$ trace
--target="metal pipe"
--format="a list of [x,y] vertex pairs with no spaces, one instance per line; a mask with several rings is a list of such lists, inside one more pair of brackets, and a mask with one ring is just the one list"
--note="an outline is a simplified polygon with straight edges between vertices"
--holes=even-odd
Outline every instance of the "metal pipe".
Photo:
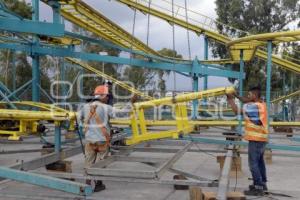
[[61,131],[60,122],[55,122],[55,139],[54,137],[55,143],[55,152],[58,153],[61,151]]
[[[207,36],[204,36],[204,60],[208,60],[208,40]],[[207,90],[208,86],[208,76],[206,76],[208,75],[204,76],[203,90]]]
[[133,105],[137,108],[144,108],[156,106],[161,105],[178,103],[182,102],[191,101],[197,99],[201,99],[205,97],[209,97],[223,95],[227,93],[232,93],[236,90],[232,87],[223,87],[221,88],[217,88],[204,91],[191,93],[180,95],[173,97],[169,97],[158,99],[137,103],[136,103]]
[[267,127],[269,130],[270,122],[270,100],[271,84],[271,80],[272,60],[272,41],[268,41],[267,49],[268,53],[267,66],[267,77],[266,90],[266,94],[267,112]]
[[68,113],[64,112],[59,112],[39,111],[30,111],[20,110],[4,109],[0,109],[0,119],[20,120],[25,120],[29,121],[34,120],[50,120],[61,121],[68,120],[70,117]]
[[[243,96],[243,83],[244,67],[244,53],[242,48],[240,51],[240,69],[239,86],[239,95],[242,96]],[[238,131],[240,135],[244,134],[242,132],[242,127],[243,115],[240,111],[238,114],[238,117],[239,122]],[[241,110],[243,106],[243,102],[241,100],[240,103],[240,109],[238,110]]]
[[[40,101],[40,93],[38,85],[40,85],[40,61],[39,56],[38,54],[34,54],[30,57],[32,57],[32,101]],[[32,6],[33,10],[32,15],[32,20],[35,21],[39,21],[39,0],[32,0]],[[39,44],[39,38],[36,36],[34,36],[33,39],[34,46],[38,46]]]

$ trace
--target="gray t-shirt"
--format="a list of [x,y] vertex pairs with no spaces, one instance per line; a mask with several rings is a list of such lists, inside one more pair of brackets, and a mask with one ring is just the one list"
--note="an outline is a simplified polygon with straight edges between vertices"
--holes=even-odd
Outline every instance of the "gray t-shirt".
[[[83,105],[79,111],[79,117],[80,125],[84,127],[85,119],[86,121],[89,116],[91,107],[96,105],[96,115],[98,115],[102,122],[102,124],[106,129],[109,134],[110,132],[109,118],[113,115],[113,110],[112,106],[98,102],[93,102]],[[99,141],[102,142],[106,141],[106,139],[102,133],[101,129],[97,123],[95,117],[92,117],[90,120],[85,133],[85,137],[87,141],[94,143]]]
[[[106,104],[101,103],[101,102],[96,101],[94,102],[88,103],[81,106],[78,112],[79,125],[80,124],[83,128],[85,121],[89,116],[91,107],[96,105],[96,115],[98,115],[102,122],[102,124],[106,129],[109,134],[110,134],[110,129],[109,119],[119,112],[124,112],[124,109],[118,109]],[[90,120],[88,125],[86,129],[85,136],[86,140],[93,143],[98,142],[104,142],[107,140],[106,139],[102,133],[102,131],[98,124],[97,124],[94,116]],[[127,104],[126,108],[127,110],[131,106]]]

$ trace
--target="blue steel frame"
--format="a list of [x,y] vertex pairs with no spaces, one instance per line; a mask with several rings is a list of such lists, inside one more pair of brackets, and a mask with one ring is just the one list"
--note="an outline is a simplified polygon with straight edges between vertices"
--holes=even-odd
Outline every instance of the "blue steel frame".
[[[243,96],[243,82],[244,66],[244,53],[242,48],[240,51],[240,70],[239,87],[239,95],[242,96]],[[238,116],[239,124],[238,129],[239,135],[243,135],[242,126],[243,114],[241,113],[243,106],[242,100],[241,102],[240,100],[240,105],[239,112],[237,116]]]
[[77,58],[83,60],[90,60],[102,62],[107,63],[121,64],[154,69],[169,70],[178,72],[189,73],[193,73],[199,76],[205,75],[239,79],[240,75],[239,72],[223,69],[217,68],[212,65],[202,64],[196,57],[194,67],[191,63],[187,64],[173,63],[153,61],[147,61],[139,59],[130,58],[126,58],[111,56],[107,56],[96,54],[80,52],[76,51],[73,49],[61,47],[55,47],[42,45],[40,44],[39,46],[27,44],[1,43],[0,48],[5,49],[11,49],[25,52],[29,54],[49,55],[57,57],[70,57]]
[[[1,29],[14,32],[25,32],[34,34],[33,41],[28,43],[24,42],[10,43],[0,43],[0,49],[10,49],[14,51],[24,51],[33,57],[32,66],[32,82],[31,80],[5,97],[8,99],[18,92],[28,87],[29,84],[32,84],[32,101],[39,101],[40,97],[40,80],[39,55],[49,55],[59,57],[71,57],[83,60],[91,60],[108,63],[122,64],[154,69],[169,70],[192,77],[193,79],[193,90],[198,92],[199,77],[204,77],[203,88],[207,90],[208,76],[215,76],[239,79],[240,89],[240,95],[242,95],[243,89],[243,80],[245,76],[243,69],[244,68],[243,53],[241,50],[240,72],[217,68],[213,65],[202,64],[196,57],[192,62],[186,61],[181,62],[146,54],[142,52],[134,51],[137,54],[144,55],[149,61],[139,59],[108,56],[81,52],[77,52],[73,46],[63,47],[54,45],[50,46],[40,44],[39,40],[36,34],[61,37],[66,35],[92,42],[99,43],[124,51],[133,51],[125,48],[119,47],[103,40],[97,40],[73,33],[65,32],[64,26],[61,22],[61,17],[59,13],[59,4],[54,1],[52,5],[53,11],[53,23],[39,22],[39,0],[32,0],[33,10],[32,21],[28,20],[22,20],[17,16],[11,14],[1,6],[0,11],[1,16],[6,18],[0,18]],[[268,112],[270,109],[271,72],[272,66],[271,53],[272,55],[272,41],[268,41],[267,81],[266,96]],[[58,152],[61,150],[61,129],[60,124],[55,124],[55,151]],[[239,145],[246,145],[247,143],[241,142],[225,141],[221,141],[210,139],[203,139],[196,139],[200,142],[220,144],[230,144],[235,143]],[[300,147],[294,147],[282,145],[277,145],[269,144],[269,147],[274,149],[300,151]],[[204,35],[204,60],[208,60],[208,38]],[[196,109],[198,102],[193,101],[193,117],[197,118],[198,113]],[[16,177],[19,172],[11,171],[8,178]],[[61,184],[60,180],[53,180],[55,188]],[[64,79],[65,67],[63,65],[62,70],[61,78]],[[25,176],[20,176],[20,180],[30,182]],[[44,180],[36,184],[42,185],[48,182]],[[4,173],[6,169],[0,167],[0,173]],[[38,178],[38,175],[33,175],[34,178]],[[268,125],[270,120],[268,114]],[[183,139],[189,139],[187,136]],[[63,183],[64,186],[69,183]],[[13,88],[17,88],[14,84]],[[65,94],[64,89],[62,94]],[[81,82],[81,89],[83,87]]]
[[62,179],[52,177],[44,175],[36,174],[34,173],[21,171],[1,166],[0,169],[0,177],[9,179],[22,182],[28,183],[40,186],[42,186],[66,192],[85,196],[90,196],[92,193],[92,187],[89,185],[84,184]]

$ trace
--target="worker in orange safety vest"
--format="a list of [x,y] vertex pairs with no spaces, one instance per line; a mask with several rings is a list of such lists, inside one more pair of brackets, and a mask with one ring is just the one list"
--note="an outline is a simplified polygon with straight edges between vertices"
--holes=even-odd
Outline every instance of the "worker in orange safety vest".
[[[264,157],[264,153],[266,145],[268,141],[267,113],[266,103],[261,99],[261,91],[260,87],[252,87],[249,91],[247,97],[243,97],[239,96],[235,93],[231,94],[227,94],[228,103],[236,114],[244,114],[245,123],[244,130],[245,128],[244,139],[249,141],[248,148],[248,162],[249,166],[252,176],[253,180],[253,184],[249,186],[249,190],[246,190],[245,193],[247,195],[262,196],[267,190],[267,177],[265,164]],[[244,103],[243,108],[239,109],[235,103],[234,99],[235,97]]]

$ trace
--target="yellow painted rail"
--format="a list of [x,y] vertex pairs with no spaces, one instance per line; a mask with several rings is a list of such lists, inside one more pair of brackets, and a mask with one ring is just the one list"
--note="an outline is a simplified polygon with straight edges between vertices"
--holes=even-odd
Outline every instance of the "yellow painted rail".
[[[170,23],[173,23],[179,26],[195,32],[197,34],[204,34],[210,38],[211,38],[223,44],[228,44],[226,43],[231,42],[232,39],[217,32],[217,30],[209,30],[203,26],[202,28],[200,25],[196,25],[190,22],[186,22],[184,19],[180,19],[175,16],[173,19],[173,16],[166,13],[158,10],[152,7],[149,8],[149,7],[142,4],[147,4],[148,6],[149,0],[139,0],[138,2],[135,0],[116,0],[119,2],[129,6],[129,7],[134,8],[139,10],[143,13],[146,13],[154,16],[166,21]],[[274,55],[272,55],[272,62],[286,69],[296,73],[300,73],[300,65]],[[256,56],[264,60],[267,60],[267,54],[265,51],[261,50],[256,50],[255,55]],[[230,61],[224,60],[221,61],[221,63],[228,62],[230,63]],[[213,61],[213,63],[219,62],[217,61]],[[213,21],[210,23],[214,23]],[[206,61],[204,62],[208,62],[210,61]]]
[[288,94],[284,96],[279,97],[271,101],[273,103],[277,103],[283,100],[287,99],[300,95],[300,90],[298,90],[298,91]]
[[[200,120],[196,121],[194,120],[189,120],[189,124],[193,125],[208,126],[236,126],[240,123],[239,122],[235,120],[236,121],[230,120],[226,121],[214,120]],[[176,121],[174,120],[163,120],[157,121],[147,120],[145,121],[148,126],[176,126]],[[270,126],[281,126],[298,127],[300,126],[300,122],[270,122]],[[131,121],[130,120],[118,119],[113,119],[109,121],[114,125],[126,125],[130,126],[131,125]]]

